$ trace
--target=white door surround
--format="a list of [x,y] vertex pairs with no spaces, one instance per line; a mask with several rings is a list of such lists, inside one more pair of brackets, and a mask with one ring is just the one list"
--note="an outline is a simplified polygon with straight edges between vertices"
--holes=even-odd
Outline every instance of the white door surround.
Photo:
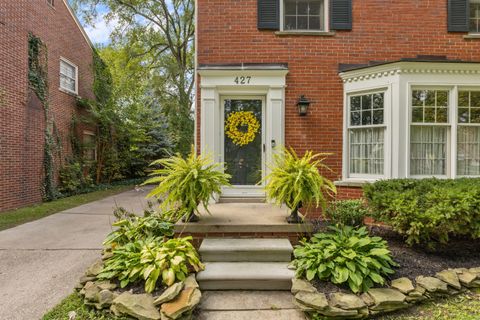
[[[263,100],[262,124],[263,142],[265,150],[262,157],[264,174],[269,172],[266,164],[271,162],[275,146],[284,146],[285,80],[288,69],[284,66],[269,66],[263,67],[259,66],[251,67],[240,66],[210,67],[199,67],[198,72],[201,78],[200,83],[201,100],[200,117],[200,149],[202,154],[211,156],[215,162],[223,163],[224,159],[223,152],[224,133],[223,120],[223,99],[232,97],[249,99],[253,97]],[[264,196],[263,186],[242,186],[224,189],[223,195],[233,197],[255,197]]]

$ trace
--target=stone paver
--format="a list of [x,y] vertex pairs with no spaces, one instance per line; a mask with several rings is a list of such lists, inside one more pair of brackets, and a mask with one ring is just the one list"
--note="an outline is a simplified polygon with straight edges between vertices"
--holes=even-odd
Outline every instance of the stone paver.
[[84,272],[86,268],[98,258],[104,237],[111,231],[111,224],[114,220],[112,213],[115,206],[121,206],[140,214],[146,206],[145,196],[148,190],[138,191],[132,190],[58,213],[54,215],[9,229],[0,232],[0,320],[10,320],[39,319],[49,309],[56,305],[66,296],[71,293],[78,279]]
[[204,291],[202,294],[202,299],[198,308],[200,312],[197,320],[250,320],[254,319],[271,320],[305,320],[304,314],[295,307],[293,303],[293,295],[288,291]]

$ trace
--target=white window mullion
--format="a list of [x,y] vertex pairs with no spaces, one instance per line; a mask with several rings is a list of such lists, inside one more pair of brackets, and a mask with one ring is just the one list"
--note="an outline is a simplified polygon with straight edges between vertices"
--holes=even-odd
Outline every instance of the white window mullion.
[[450,178],[457,178],[457,147],[458,127],[457,123],[458,113],[458,86],[454,86],[451,96],[450,103],[451,106],[449,116],[451,126],[450,157],[450,166],[449,164],[450,172]]

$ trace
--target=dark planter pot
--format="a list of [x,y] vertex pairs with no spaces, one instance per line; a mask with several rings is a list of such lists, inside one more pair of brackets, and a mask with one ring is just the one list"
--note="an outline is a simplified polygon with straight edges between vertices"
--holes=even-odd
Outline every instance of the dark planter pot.
[[291,224],[299,224],[303,223],[303,219],[299,216],[298,212],[299,210],[302,206],[301,202],[295,209],[293,209],[290,216],[286,218],[286,221]]
[[184,216],[182,219],[182,222],[187,223],[194,223],[199,221],[200,220],[198,216],[192,212],[192,213],[189,214]]

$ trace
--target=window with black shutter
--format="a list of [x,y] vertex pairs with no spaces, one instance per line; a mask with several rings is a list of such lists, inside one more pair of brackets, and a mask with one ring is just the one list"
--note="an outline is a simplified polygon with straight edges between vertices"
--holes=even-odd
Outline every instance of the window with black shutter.
[[469,32],[469,0],[448,0],[448,31],[453,32]]
[[333,30],[352,30],[352,0],[330,0],[330,28]]

